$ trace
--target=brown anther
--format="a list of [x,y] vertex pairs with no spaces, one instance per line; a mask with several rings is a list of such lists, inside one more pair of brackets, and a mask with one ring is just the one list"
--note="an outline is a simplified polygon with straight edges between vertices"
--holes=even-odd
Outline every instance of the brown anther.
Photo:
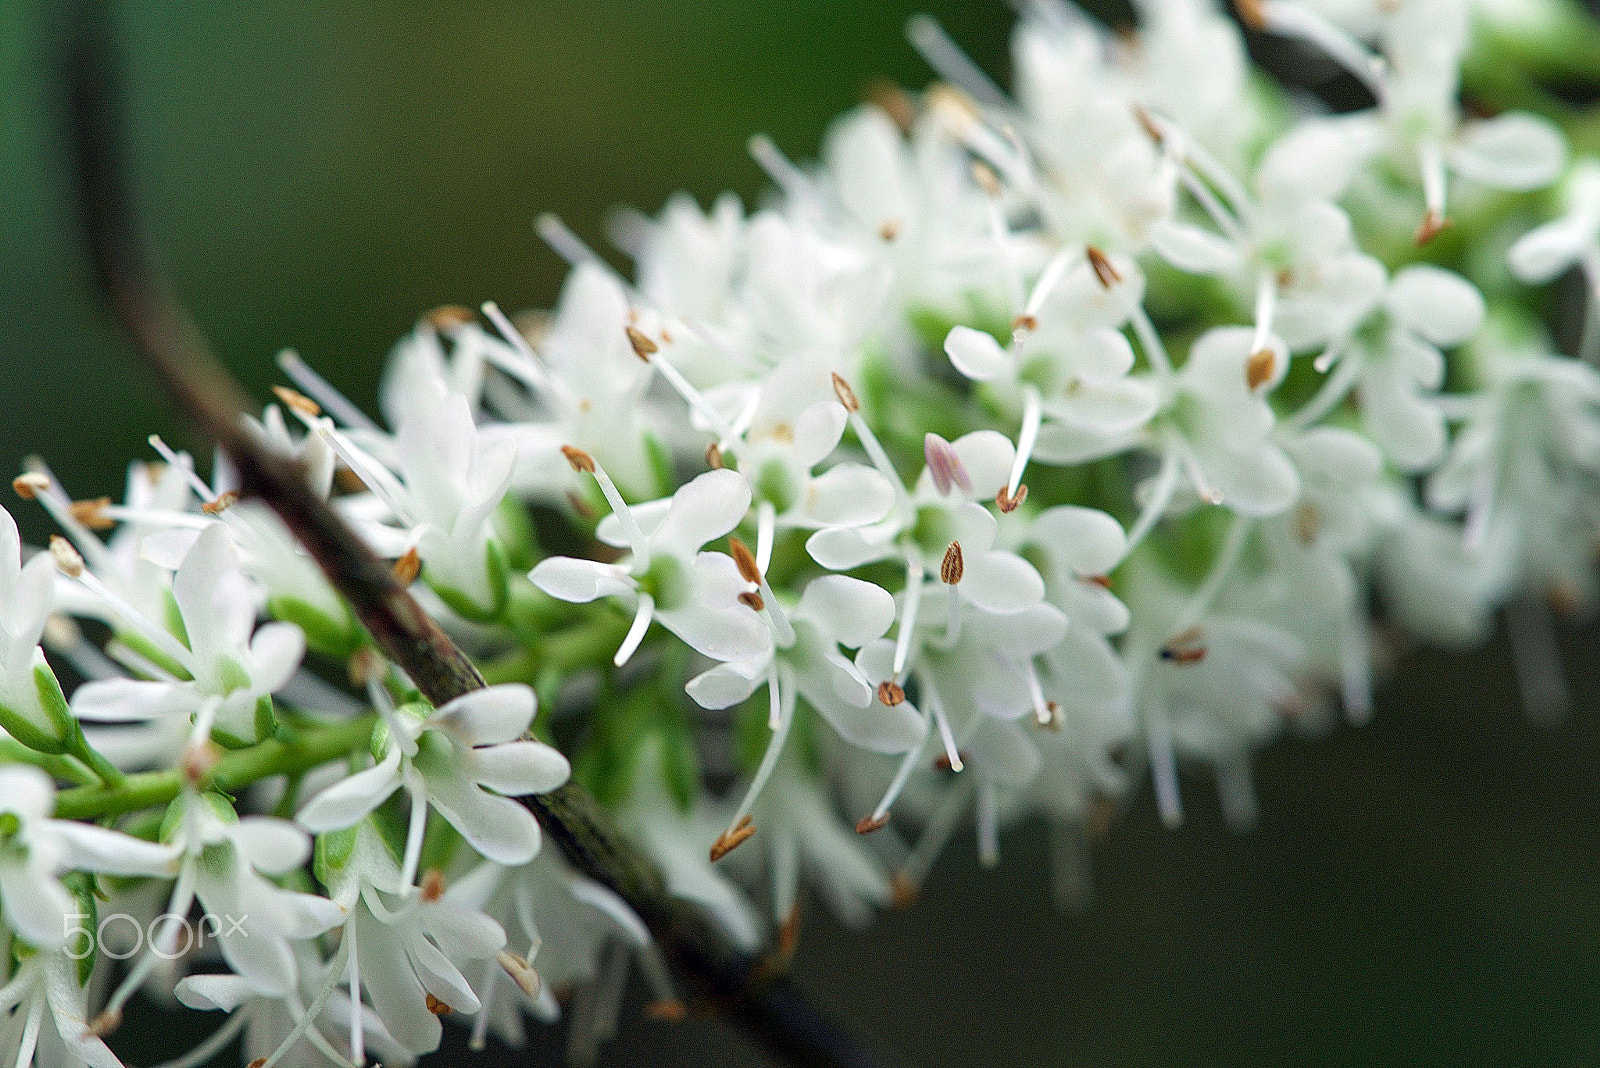
[[414,546],[407,549],[405,553],[396,560],[392,566],[392,571],[395,578],[402,586],[409,586],[417,579],[421,569],[421,563],[417,548]]
[[1546,601],[1557,615],[1567,618],[1575,616],[1583,607],[1583,597],[1579,589],[1570,582],[1564,581],[1556,581],[1551,583],[1546,592]]
[[295,390],[281,386],[273,386],[272,391],[285,406],[307,417],[314,418],[322,414],[322,409],[314,400]]
[[560,450],[574,471],[582,473],[593,473],[595,469],[595,462],[590,454],[579,448],[567,445],[562,445]]
[[884,220],[879,228],[879,237],[886,243],[893,242],[901,233],[903,226],[902,220],[895,218]]
[[996,505],[1002,513],[1008,514],[1016,510],[1027,498],[1029,489],[1026,483],[1020,483],[1015,495],[1010,494],[1004,485],[997,493],[995,500]]
[[267,1061],[266,1057],[262,1056],[249,1061],[246,1068],[264,1068]]
[[896,909],[905,909],[911,907],[917,900],[920,894],[920,888],[911,878],[902,871],[895,871],[890,877],[890,905]]
[[423,320],[436,331],[442,333],[476,321],[476,315],[472,310],[460,305],[442,305],[424,313]]
[[777,933],[777,950],[783,958],[791,958],[797,949],[800,930],[801,918],[800,907],[796,904],[791,907]]
[[884,78],[878,78],[869,83],[864,94],[867,101],[883,110],[903,134],[911,132],[916,120],[916,107],[908,93],[898,85]]
[[754,611],[759,612],[764,609],[764,600],[761,594],[756,591],[746,591],[738,595],[736,599],[742,604]]
[[450,1006],[440,1000],[430,993],[425,995],[425,1005],[428,1011],[437,1016],[444,1016],[449,1014],[453,1011]]
[[712,845],[709,852],[711,863],[717,862],[756,833],[756,829],[750,815],[744,815],[732,829],[721,834]]
[[208,780],[222,754],[221,748],[208,738],[185,746],[180,758],[180,771],[186,783],[193,787],[198,788]]
[[687,1007],[683,1001],[675,998],[665,998],[650,1002],[644,1007],[643,1012],[646,1018],[656,1021],[670,1023],[679,1023],[687,1017]]
[[506,973],[529,998],[536,998],[540,992],[541,980],[537,973],[526,959],[510,951],[502,950],[496,953],[496,959]]
[[1088,262],[1102,288],[1109,289],[1115,284],[1123,280],[1121,276],[1104,252],[1095,246],[1087,245],[1085,251]]
[[1432,209],[1425,211],[1424,217],[1415,234],[1415,244],[1420,247],[1428,243],[1441,232],[1453,225],[1453,221]]
[[1144,132],[1156,146],[1164,145],[1165,136],[1149,111],[1143,105],[1135,103],[1133,107],[1134,118]]
[[335,483],[343,492],[357,494],[366,492],[368,488],[356,471],[341,463],[335,466],[334,479]]
[[1062,730],[1064,723],[1064,715],[1058,702],[1051,700],[1046,702],[1046,717],[1038,721],[1039,726],[1053,732],[1058,732]]
[[221,494],[213,501],[205,502],[201,505],[202,511],[210,515],[219,515],[235,504],[240,500],[240,493],[234,490],[230,490]]
[[583,519],[592,521],[598,517],[598,513],[592,505],[579,494],[573,491],[567,491],[567,499],[576,514]]
[[974,160],[971,165],[971,173],[974,180],[986,194],[992,197],[998,197],[1002,191],[1002,186],[1000,180],[993,169],[981,161]]
[[420,884],[419,891],[420,900],[425,903],[437,902],[445,893],[445,881],[442,872],[435,868],[430,868],[424,874]]
[[[941,772],[951,772],[957,770],[954,762],[948,752],[940,752],[934,759],[932,765],[935,770]],[[962,762],[963,768],[968,757],[967,753],[958,751],[957,756]]]
[[876,817],[868,816],[861,819],[855,826],[856,833],[863,836],[871,834],[883,828],[889,822],[890,814],[886,812],[882,816]]
[[885,680],[878,685],[876,693],[877,700],[888,707],[896,707],[905,701],[906,697],[903,687],[891,680]]
[[1039,324],[1037,318],[1030,314],[1021,314],[1014,318],[1012,325],[1013,332],[1037,330]]
[[1264,30],[1266,26],[1266,20],[1262,0],[1234,0],[1234,5],[1243,24],[1251,30],[1260,31]]
[[716,442],[712,442],[707,446],[705,457],[708,467],[714,470],[722,469],[726,466],[722,451]]
[[638,358],[646,362],[650,361],[649,357],[659,351],[659,346],[651,339],[636,327],[630,325],[624,328],[628,340]]
[[92,530],[101,531],[111,529],[116,523],[105,513],[112,503],[110,497],[102,497],[91,500],[75,501],[68,507],[73,518],[82,525]]
[[964,562],[962,550],[958,541],[952,541],[947,547],[940,566],[940,581],[947,585],[955,585],[961,582],[964,572]]
[[121,1010],[116,1008],[109,1008],[95,1016],[87,1025],[85,1034],[90,1037],[102,1039],[113,1033],[120,1027],[123,1020],[123,1014]]
[[69,577],[78,578],[83,574],[85,564],[82,557],[68,540],[58,535],[51,535],[49,549],[59,569]]
[[859,401],[855,393],[846,380],[837,373],[832,373],[832,380],[833,389],[837,398],[846,411],[850,413],[858,412],[860,407]]
[[1271,379],[1277,366],[1274,352],[1269,348],[1263,348],[1251,353],[1246,364],[1246,382],[1249,389],[1254,391]]
[[39,472],[28,472],[13,478],[12,487],[15,493],[24,500],[35,500],[37,495],[48,490],[50,486],[50,481],[49,477]]
[[1320,526],[1320,517],[1318,511],[1314,505],[1308,502],[1303,502],[1295,510],[1292,517],[1293,530],[1298,540],[1304,545],[1310,546],[1315,540]]
[[1100,587],[1109,590],[1113,588],[1112,581],[1109,576],[1103,575],[1096,575],[1094,576],[1085,576],[1083,580]]
[[1194,626],[1172,637],[1167,644],[1160,649],[1159,654],[1160,658],[1174,663],[1180,666],[1194,664],[1203,660],[1207,654],[1207,647],[1198,643],[1203,640],[1203,630],[1198,626]]
[[759,585],[763,577],[754,555],[745,543],[739,538],[730,536],[729,541],[730,553],[742,578],[751,583]]
[[384,658],[371,646],[362,646],[351,655],[347,663],[347,674],[352,685],[358,688],[365,688],[369,681],[380,676],[385,667]]

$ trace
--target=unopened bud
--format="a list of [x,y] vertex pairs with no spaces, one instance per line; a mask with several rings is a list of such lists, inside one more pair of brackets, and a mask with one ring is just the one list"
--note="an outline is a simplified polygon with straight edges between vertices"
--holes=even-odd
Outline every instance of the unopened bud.
[[897,683],[891,680],[885,680],[879,684],[876,693],[878,701],[888,707],[896,707],[906,700],[904,689]]
[[948,496],[953,486],[958,486],[968,493],[972,491],[972,483],[959,456],[949,442],[938,434],[927,432],[924,439],[924,455],[928,470],[940,495]]
[[111,529],[116,523],[104,513],[111,505],[111,500],[108,496],[94,499],[72,502],[68,509],[77,522],[92,530],[101,531]]
[[850,413],[858,412],[860,407],[859,401],[855,393],[846,380],[837,373],[832,373],[832,383],[835,394],[842,406]]
[[582,473],[593,473],[595,469],[595,462],[590,454],[583,450],[574,446],[562,445],[560,450],[574,471]]
[[71,578],[79,578],[83,573],[85,564],[82,557],[68,540],[58,535],[52,535],[49,544],[50,552],[60,570]]
[[940,579],[944,584],[953,586],[961,582],[964,572],[964,562],[962,550],[958,541],[952,541],[946,549],[940,568]]
[[38,494],[48,491],[50,484],[49,477],[39,472],[28,472],[13,478],[12,487],[17,495],[26,500],[35,500]]
[[648,362],[650,356],[659,351],[659,346],[651,339],[636,327],[630,325],[625,327],[625,332],[629,342],[635,353],[641,360]]
[[281,386],[272,386],[273,392],[285,406],[303,415],[313,418],[321,415],[322,410],[320,406],[310,398],[292,389]]
[[732,829],[721,834],[712,845],[709,852],[711,862],[715,863],[755,834],[756,830],[751,816],[745,814]]
[[395,579],[403,586],[409,586],[416,580],[420,572],[421,566],[420,558],[416,547],[412,546],[393,563],[392,568]]

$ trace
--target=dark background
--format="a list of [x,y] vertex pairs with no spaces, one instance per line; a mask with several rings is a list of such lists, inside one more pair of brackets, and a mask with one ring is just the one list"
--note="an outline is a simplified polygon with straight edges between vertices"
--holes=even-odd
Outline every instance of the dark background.
[[[1248,836],[1223,831],[1207,780],[1186,778],[1187,826],[1164,832],[1146,794],[1096,849],[1098,899],[1085,914],[1060,914],[1050,903],[1043,835],[1031,827],[1006,834],[1002,867],[983,872],[962,838],[915,907],[856,935],[808,913],[797,969],[820,998],[913,1064],[1585,1064],[1600,1060],[1600,816],[1592,632],[1565,634],[1578,708],[1559,728],[1532,727],[1518,711],[1505,651],[1412,657],[1382,690],[1372,726],[1274,746],[1260,759],[1261,826]],[[605,209],[621,202],[654,211],[670,191],[758,193],[762,179],[743,148],[750,133],[764,130],[794,157],[812,156],[827,123],[880,74],[919,86],[928,76],[900,33],[906,15],[928,9],[990,70],[1003,75],[1011,12],[1000,0],[849,0],[421,3],[416,0],[166,1],[120,5],[139,184],[175,281],[214,345],[260,395],[277,348],[293,345],[359,401],[369,402],[382,356],[421,310],[446,302],[548,306],[565,268],[532,234],[534,216],[552,209],[598,245]],[[49,9],[37,0],[0,0],[0,470],[15,471],[24,453],[44,453],[77,497],[119,492],[124,464],[152,429],[187,440],[95,309],[66,207],[51,83],[41,59]],[[602,1064],[746,1065],[755,1054],[714,1023],[656,1024],[632,1015]],[[129,1065],[170,1057],[177,1032],[129,1012]],[[561,1035],[545,1032],[532,1050],[493,1059],[540,1063],[559,1058]],[[44,533],[36,513],[15,508],[26,532]],[[460,1033],[434,1063],[465,1058]]]

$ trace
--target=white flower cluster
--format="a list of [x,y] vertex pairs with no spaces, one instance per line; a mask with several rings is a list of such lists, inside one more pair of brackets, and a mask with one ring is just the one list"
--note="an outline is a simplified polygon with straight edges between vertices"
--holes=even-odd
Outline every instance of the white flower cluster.
[[[674,199],[658,217],[619,216],[614,237],[636,265],[630,282],[550,218],[543,232],[574,267],[552,315],[435,311],[394,352],[375,421],[290,353],[280,361],[292,383],[255,429],[308,467],[315,483],[495,683],[435,710],[375,651],[350,610],[268,510],[153,439],[162,463],[133,465],[125,502],[74,501],[40,464],[14,483],[65,531],[45,553],[26,551],[8,514],[0,530],[0,890],[5,928],[0,1061],[115,1068],[107,1036],[140,989],[230,1016],[212,1039],[174,1065],[200,1064],[237,1035],[259,1064],[406,1064],[437,1046],[446,1014],[514,1042],[573,995],[575,1055],[614,1029],[628,967],[637,962],[668,1015],[678,1006],[657,949],[628,905],[545,850],[523,797],[580,779],[663,869],[671,891],[701,904],[748,951],[792,927],[804,881],[851,922],[912,893],[969,814],[988,862],[1005,824],[1042,815],[1056,830],[1064,895],[1082,892],[1079,840],[1148,777],[1164,820],[1180,821],[1179,765],[1210,766],[1230,820],[1252,821],[1251,754],[1283,731],[1339,708],[1355,722],[1370,715],[1379,616],[1432,643],[1476,642],[1505,605],[1530,708],[1555,715],[1565,699],[1548,616],[1592,603],[1600,516],[1600,373],[1552,350],[1520,289],[1577,267],[1600,285],[1600,161],[1567,164],[1564,134],[1526,112],[1466,119],[1458,98],[1472,15],[1466,0],[1254,0],[1245,21],[1356,77],[1374,105],[1336,116],[1251,71],[1238,26],[1206,0],[1142,0],[1136,31],[1116,34],[1065,4],[1035,0],[1015,31],[1015,95],[997,89],[932,23],[914,22],[911,36],[943,80],[916,97],[894,91],[838,120],[813,168],[751,143],[777,189],[760,210]],[[1534,190],[1554,186],[1562,214],[1533,228]],[[103,919],[132,919],[136,946]],[[56,667],[83,680],[66,697]]]

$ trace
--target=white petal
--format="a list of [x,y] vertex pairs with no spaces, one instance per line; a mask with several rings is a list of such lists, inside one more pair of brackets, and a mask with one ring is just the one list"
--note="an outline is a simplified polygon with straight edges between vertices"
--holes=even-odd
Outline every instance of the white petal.
[[548,792],[557,788],[568,780],[571,770],[567,759],[554,748],[536,741],[516,741],[474,749],[469,754],[474,776],[480,784],[512,797]]
[[1408,471],[1421,470],[1431,465],[1442,453],[1446,437],[1443,416],[1437,405],[1427,402],[1404,383],[1397,381],[1394,371],[1375,368],[1365,374],[1361,394],[1363,420],[1373,436],[1395,464]]
[[962,595],[981,608],[998,613],[1013,613],[1038,603],[1044,594],[1043,581],[1032,565],[1011,553],[995,551],[969,558],[965,564],[965,573],[959,588]]
[[882,539],[869,537],[858,528],[826,528],[812,535],[806,542],[807,551],[817,563],[827,569],[836,571],[849,570],[867,563],[886,558],[894,552],[893,546]]
[[965,469],[971,484],[974,498],[980,500],[992,498],[999,489],[1006,485],[1015,453],[1015,447],[1009,438],[994,430],[981,430],[964,435],[950,444]]
[[110,829],[69,820],[52,820],[50,824],[53,833],[62,840],[66,848],[66,863],[72,868],[110,875],[128,876],[171,877],[175,875],[179,852],[176,847],[150,842]]
[[1293,504],[1299,493],[1299,478],[1295,469],[1281,449],[1264,441],[1254,449],[1240,450],[1221,448],[1208,451],[1203,458],[1204,471],[1216,490],[1222,494],[1224,505],[1243,515],[1263,517],[1279,514]]
[[479,853],[488,859],[504,865],[524,864],[538,853],[540,843],[539,829],[531,812],[516,801],[485,792],[469,781],[456,769],[440,769],[439,773],[425,773],[430,801]]
[[1462,139],[1450,156],[1450,164],[1463,177],[1496,188],[1527,190],[1543,187],[1557,178],[1566,159],[1566,142],[1559,130],[1545,119],[1523,112],[1508,112],[1494,118],[1466,125]]
[[304,656],[306,645],[305,635],[298,625],[282,622],[269,622],[258,628],[250,643],[252,681],[258,692],[275,692],[285,684],[299,666]]
[[209,1010],[233,1011],[246,1001],[262,995],[246,980],[233,974],[189,975],[180,980],[174,991],[179,1002],[192,1009],[204,1011]]
[[321,833],[352,826],[389,797],[401,784],[399,747],[394,747],[381,763],[343,779],[326,788],[303,807],[295,818],[301,826],[314,833]]
[[1591,219],[1570,216],[1554,220],[1531,230],[1513,244],[1508,253],[1508,262],[1513,275],[1526,284],[1540,284],[1551,280],[1571,266],[1596,242],[1596,229]]
[[300,867],[310,854],[311,844],[305,833],[286,820],[259,816],[246,816],[232,829],[230,835],[247,861],[258,870],[269,875],[278,876]]
[[847,419],[847,413],[836,400],[830,399],[824,402],[811,405],[802,412],[795,425],[793,447],[798,465],[808,470],[832,453],[841,438]]
[[71,712],[81,720],[95,722],[140,721],[153,720],[193,705],[175,683],[114,678],[87,682],[75,689],[70,702]]
[[686,686],[686,691],[702,708],[717,710],[728,708],[743,701],[753,694],[766,676],[765,664],[753,661],[720,663],[691,679]]
[[22,862],[10,862],[0,866],[0,901],[6,921],[15,933],[34,946],[47,949],[61,945],[66,934],[74,928],[67,925],[72,914],[79,910],[75,900],[58,881]]
[[805,489],[800,506],[807,520],[824,527],[857,527],[877,522],[885,517],[893,506],[895,490],[887,478],[872,467],[852,462],[838,464],[811,480]]
[[634,588],[625,567],[568,557],[552,557],[542,561],[530,572],[530,579],[540,590],[560,600],[577,603],[589,602],[603,596],[618,596],[632,593]]
[[1221,237],[1195,226],[1163,220],[1151,229],[1150,240],[1157,253],[1174,266],[1189,273],[1209,275],[1229,274],[1240,266],[1240,255],[1233,245]]
[[428,717],[429,725],[447,730],[464,744],[470,746],[509,742],[527,730],[536,713],[536,697],[530,686],[510,683],[484,687],[454,699]]
[[1414,264],[1401,269],[1393,278],[1386,302],[1395,318],[1436,345],[1447,347],[1460,343],[1476,333],[1483,321],[1485,312],[1484,300],[1475,286],[1455,273],[1426,264]]
[[1073,506],[1059,506],[1042,511],[1035,521],[1031,539],[1078,575],[1089,576],[1103,575],[1120,561],[1126,549],[1126,535],[1122,527],[1114,518],[1099,510]]
[[652,544],[686,559],[708,542],[732,531],[744,517],[750,506],[751,492],[745,477],[731,470],[719,469],[703,473],[676,491],[667,516],[652,538]]
[[893,622],[895,614],[894,597],[876,584],[841,575],[828,575],[813,580],[804,589],[795,616],[813,620],[819,624],[830,639],[848,647],[856,648],[882,636]]
[[11,812],[21,817],[25,822],[46,817],[50,814],[54,806],[56,790],[53,780],[41,769],[26,765],[0,766],[0,812]]
[[907,752],[921,743],[927,729],[927,723],[908,700],[891,708],[875,701],[862,709],[831,702],[823,702],[818,707],[831,726],[848,742],[873,752],[895,754]]
[[944,343],[945,352],[957,370],[967,378],[978,381],[984,381],[997,377],[1011,367],[1012,360],[992,335],[966,326],[957,325],[951,330]]

